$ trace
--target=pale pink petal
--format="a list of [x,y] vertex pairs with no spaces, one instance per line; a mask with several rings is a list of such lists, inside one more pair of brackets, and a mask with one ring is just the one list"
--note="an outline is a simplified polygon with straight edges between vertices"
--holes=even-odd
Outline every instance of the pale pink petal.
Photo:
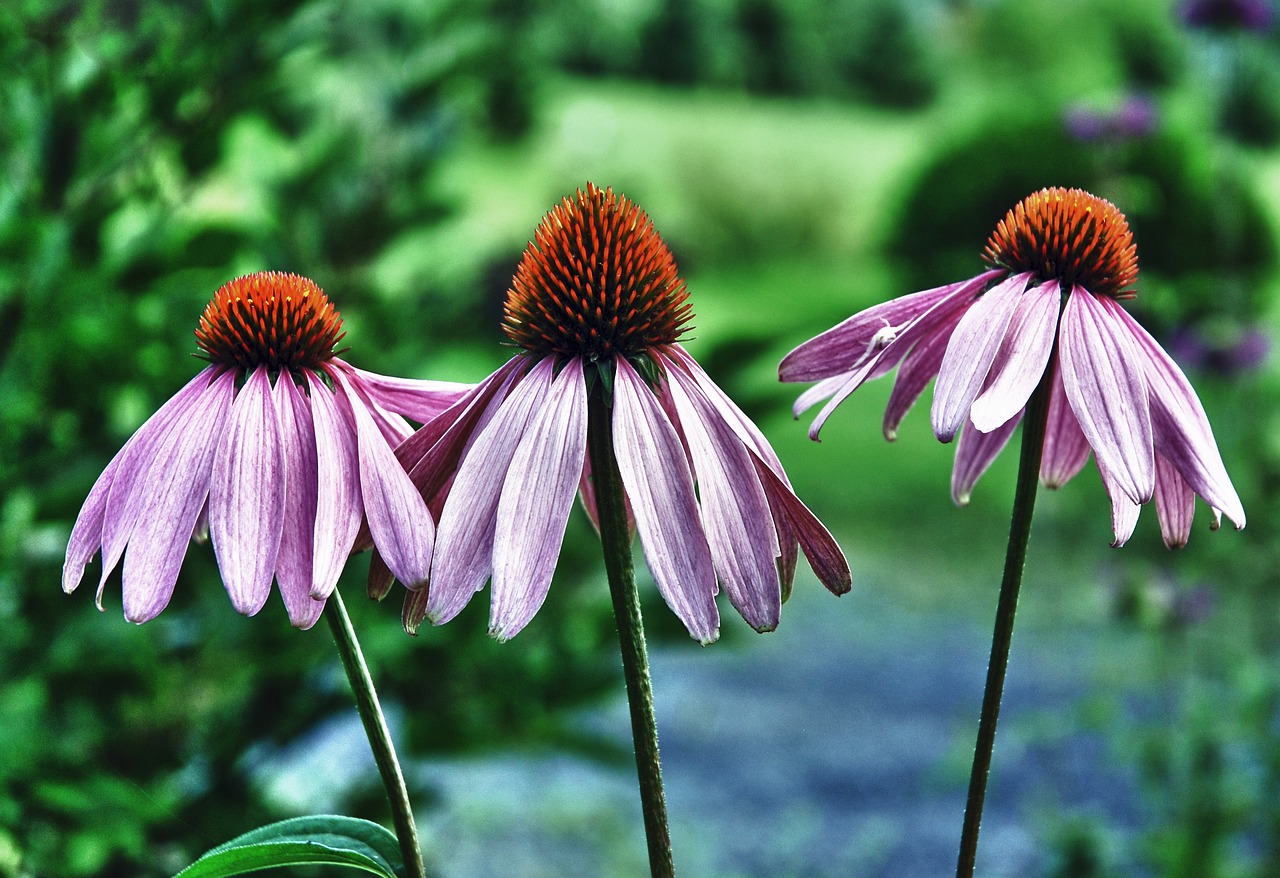
[[970,422],[980,432],[990,432],[1002,425],[1023,409],[1044,374],[1054,343],[1061,300],[1059,283],[1052,281],[1036,287],[1029,288],[1017,299],[1017,306],[994,360],[984,388],[974,401],[970,410]]
[[846,372],[838,373],[822,380],[802,392],[797,398],[793,406],[793,416],[797,418],[817,404],[835,394],[857,370]]
[[502,489],[521,439],[537,408],[544,406],[553,378],[554,358],[548,357],[540,361],[511,390],[462,460],[442,512],[438,525],[433,576],[425,610],[433,623],[441,624],[454,617],[489,578],[493,568],[493,556],[497,511]]
[[317,502],[314,532],[311,595],[313,599],[325,600],[334,589],[360,529],[363,508],[355,431],[339,410],[333,390],[316,374],[307,371],[311,415],[314,428],[317,469]]
[[882,428],[883,434],[888,441],[894,441],[901,421],[914,404],[930,381],[936,377],[952,333],[966,310],[957,308],[946,319],[939,322],[930,333],[921,339],[902,360],[886,408]]
[[961,432],[952,473],[951,492],[953,501],[958,505],[964,506],[969,503],[973,487],[1008,443],[1022,416],[1021,410],[1012,418],[990,432],[978,431],[971,422]]
[[1155,459],[1156,482],[1154,498],[1163,539],[1168,548],[1173,549],[1185,546],[1190,534],[1194,516],[1194,494],[1174,465],[1157,452]]
[[296,628],[307,629],[316,623],[325,603],[311,597],[314,571],[314,547],[318,497],[318,471],[315,428],[308,400],[288,373],[282,371],[277,377],[274,389],[275,408],[280,422],[280,437],[287,492],[283,513],[283,527],[276,567],[277,582],[291,622]]
[[752,458],[771,506],[775,506],[785,514],[817,578],[831,592],[839,596],[851,590],[851,573],[846,558],[833,537],[821,522],[794,493],[791,489],[757,458]]
[[340,401],[350,413],[356,426],[357,454],[362,504],[373,540],[388,567],[400,581],[412,588],[424,583],[429,576],[435,528],[424,499],[418,492],[383,436],[354,384],[354,379],[342,370],[334,369],[329,372],[339,392]]
[[498,505],[494,540],[490,634],[501,642],[515,636],[535,614],[545,599],[558,558],[585,459],[587,431],[587,398],[581,358],[570,359],[556,376],[542,405],[535,412],[513,457]]
[[1140,504],[1149,501],[1155,488],[1152,429],[1142,355],[1129,330],[1099,299],[1080,287],[1074,287],[1061,317],[1059,365],[1068,400],[1101,468],[1105,469],[1116,485],[1132,502]]
[[411,425],[402,417],[383,408],[375,399],[371,388],[365,385],[359,371],[339,359],[333,359],[328,364],[327,371],[331,376],[339,372],[346,380],[345,382],[352,405],[359,404],[383,437],[387,445],[393,449],[399,446],[415,432]]
[[699,518],[693,479],[682,442],[651,389],[624,358],[618,358],[614,390],[612,431],[622,483],[631,503],[647,564],[663,597],[694,638],[705,645],[718,639],[719,619],[715,602],[716,580],[710,549]]
[[449,408],[473,389],[474,385],[454,382],[401,378],[383,375],[359,369],[346,364],[359,379],[362,385],[377,404],[387,410],[425,424]]
[[808,432],[809,438],[815,441],[820,441],[820,432],[826,421],[834,412],[837,407],[865,382],[878,362],[874,359],[868,361],[852,372],[848,373],[842,386],[826,403],[810,426]]
[[1090,450],[1088,441],[1079,427],[1063,386],[1061,367],[1055,366],[1047,416],[1045,436],[1040,468],[1040,479],[1047,487],[1056,489],[1064,485],[1080,471],[1089,458]]
[[138,513],[151,491],[149,475],[160,446],[167,442],[166,435],[175,424],[183,425],[196,409],[202,406],[219,368],[210,366],[202,370],[139,428],[113,460],[91,491],[92,506],[88,500],[74,528],[68,549],[68,564],[64,566],[64,590],[72,576],[78,584],[85,563],[100,542],[102,549],[102,566],[99,595],[108,576],[120,561],[136,523]]
[[1238,495],[1225,469],[1205,411],[1185,374],[1161,347],[1131,315],[1116,303],[1108,308],[1130,332],[1142,355],[1150,393],[1151,413],[1155,447],[1179,472],[1192,490],[1213,507],[1225,513],[1239,529],[1245,527],[1245,514]]
[[716,569],[732,604],[755,629],[762,631],[775,629],[780,615],[781,593],[779,576],[774,559],[781,553],[766,497],[747,450],[729,425],[725,423],[691,378],[680,368],[668,368],[666,386],[675,405],[691,456],[700,499],[701,516]]
[[797,347],[782,360],[779,369],[780,381],[791,382],[817,380],[852,370],[859,365],[873,345],[876,335],[887,328],[900,327],[944,301],[974,294],[990,280],[1001,275],[1003,270],[995,270],[966,281],[911,294],[882,303],[860,312]]
[[1114,537],[1111,546],[1117,548],[1123,546],[1132,536],[1138,520],[1141,507],[1129,498],[1100,461],[1098,461],[1098,468],[1112,506],[1112,526]]
[[209,489],[217,444],[223,440],[234,392],[234,372],[224,372],[199,394],[197,405],[192,405],[155,446],[145,472],[145,482],[138,486],[144,498],[138,511],[123,564],[123,601],[125,618],[140,623],[154,618],[169,602],[189,540]]
[[943,442],[950,442],[963,424],[968,421],[971,406],[985,385],[989,371],[1030,278],[1028,272],[1011,277],[989,290],[970,306],[953,331],[939,369],[931,412],[931,422],[936,436]]
[[209,495],[210,533],[225,587],[236,610],[248,616],[258,612],[269,597],[282,533],[286,484],[279,429],[267,367],[261,365],[250,374],[234,400],[224,437],[218,443]]

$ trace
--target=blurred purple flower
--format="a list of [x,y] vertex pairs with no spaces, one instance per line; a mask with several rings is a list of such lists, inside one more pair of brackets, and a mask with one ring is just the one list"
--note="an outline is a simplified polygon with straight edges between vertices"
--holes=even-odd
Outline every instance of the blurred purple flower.
[[1150,98],[1140,95],[1130,95],[1112,110],[1100,110],[1084,104],[1074,104],[1065,111],[1063,121],[1068,132],[1074,139],[1087,143],[1136,139],[1148,136],[1154,132],[1158,124],[1158,114],[1154,103]]
[[1179,15],[1184,24],[1192,28],[1222,31],[1247,30],[1257,32],[1265,32],[1273,26],[1275,19],[1275,8],[1269,0],[1185,0],[1179,10]]
[[1213,337],[1194,327],[1176,329],[1168,339],[1168,348],[1178,361],[1193,369],[1231,377],[1257,369],[1269,356],[1271,345],[1269,336],[1258,327],[1246,327],[1229,339]]

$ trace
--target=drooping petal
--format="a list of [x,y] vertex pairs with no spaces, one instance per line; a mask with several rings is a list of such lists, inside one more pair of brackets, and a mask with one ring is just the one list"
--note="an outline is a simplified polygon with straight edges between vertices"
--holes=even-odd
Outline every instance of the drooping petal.
[[848,563],[839,546],[826,528],[798,497],[758,458],[752,458],[771,504],[783,511],[790,522],[800,545],[815,574],[825,587],[834,594],[841,595],[850,591],[852,578]]
[[510,639],[524,627],[544,602],[560,551],[586,453],[587,399],[581,359],[570,359],[554,379],[541,406],[535,411],[511,462],[498,504],[494,542],[490,634],[500,641]]
[[400,581],[411,587],[417,587],[428,579],[436,529],[424,501],[404,470],[354,385],[353,378],[338,368],[329,371],[339,391],[340,404],[344,405],[355,421],[358,463],[362,504],[373,540],[388,567]]
[[384,409],[409,418],[422,424],[426,424],[465,396],[475,386],[470,384],[431,380],[409,379],[387,376],[363,370],[345,364],[353,372],[374,401]]
[[113,460],[91,491],[92,505],[88,499],[73,530],[64,567],[64,590],[72,576],[78,584],[85,564],[100,543],[102,550],[102,569],[99,588],[99,596],[108,576],[120,561],[136,523],[138,513],[151,491],[148,476],[159,449],[166,441],[166,435],[176,424],[181,425],[201,406],[218,371],[217,367],[210,366],[202,370],[139,428]]
[[792,411],[795,418],[799,417],[818,403],[830,397],[840,389],[857,370],[839,373],[823,379],[816,384],[803,391],[797,398],[793,405]]
[[963,506],[969,503],[973,487],[994,461],[1007,444],[1022,417],[1022,411],[993,430],[985,433],[976,429],[971,421],[961,432],[953,468],[951,487],[952,500],[958,505]]
[[[374,547],[371,552],[369,567],[366,580],[366,590],[369,597],[374,600],[381,601],[391,590],[395,581],[394,575],[387,566],[376,547]],[[424,591],[425,589],[420,588],[416,591]]]
[[1116,318],[1115,312],[1083,288],[1073,287],[1061,317],[1059,362],[1066,395],[1097,460],[1130,501],[1140,504],[1149,501],[1154,490],[1154,460],[1152,429],[1142,355],[1125,324]]
[[1088,441],[1079,427],[1063,386],[1061,366],[1055,366],[1046,422],[1046,428],[1039,475],[1041,482],[1048,487],[1056,489],[1064,485],[1080,471],[1089,458],[1090,450]]
[[1023,408],[1043,376],[1054,344],[1061,299],[1058,282],[1053,281],[1027,289],[1017,300],[1017,306],[994,360],[985,387],[974,401],[970,410],[970,423],[980,432],[990,432],[1004,424]]
[[853,370],[867,355],[877,334],[887,328],[898,327],[926,312],[945,300],[975,294],[990,280],[1002,274],[1002,270],[993,270],[969,280],[903,296],[862,311],[797,347],[782,360],[779,369],[780,381],[792,382],[817,380]]
[[631,505],[649,568],[663,597],[694,638],[704,645],[718,639],[719,619],[715,602],[716,576],[707,539],[699,519],[693,479],[681,441],[650,388],[625,359],[619,357],[615,376],[612,431],[622,483]]
[[1205,411],[1185,374],[1143,327],[1126,311],[1117,304],[1109,309],[1129,331],[1141,353],[1150,392],[1152,425],[1156,450],[1173,464],[1193,491],[1232,520],[1238,529],[1245,527],[1245,512],[1223,463]]
[[1184,547],[1190,534],[1194,516],[1194,494],[1174,465],[1157,452],[1155,459],[1156,482],[1154,499],[1164,542],[1169,549]]
[[1112,506],[1112,526],[1114,537],[1111,546],[1115,548],[1123,546],[1132,536],[1138,520],[1141,507],[1129,498],[1099,459],[1098,468]]
[[211,537],[223,581],[235,610],[248,616],[259,612],[269,596],[281,539],[286,485],[278,416],[275,410],[267,367],[259,366],[248,377],[234,400],[225,435],[219,439],[209,494],[209,520]]
[[317,502],[314,532],[311,597],[318,600],[326,599],[333,592],[360,528],[363,507],[355,430],[340,413],[333,390],[315,373],[307,372],[311,414],[314,427],[317,468]]
[[311,597],[314,571],[314,549],[318,496],[318,471],[315,428],[308,400],[288,373],[281,371],[274,388],[275,407],[280,423],[280,440],[287,491],[283,512],[283,527],[276,567],[277,582],[291,622],[295,627],[306,629],[314,625],[323,609],[325,603]]
[[886,408],[882,428],[883,434],[888,441],[895,441],[899,424],[931,380],[936,377],[952,333],[965,311],[957,309],[922,338],[901,361]]
[[846,375],[843,385],[839,389],[827,402],[811,424],[808,432],[809,438],[815,441],[819,441],[820,432],[826,421],[834,412],[837,407],[865,382],[876,365],[876,360],[872,359]]
[[425,611],[434,624],[441,624],[454,617],[489,578],[493,568],[493,553],[498,503],[517,448],[536,408],[544,405],[551,386],[554,359],[549,357],[540,361],[511,390],[483,430],[477,435],[461,462],[441,515],[437,532],[434,569]]
[[764,491],[746,448],[699,390],[696,383],[680,368],[668,368],[666,387],[677,410],[686,443],[691,454],[700,500],[701,516],[716,570],[732,603],[751,626],[762,632],[775,628],[780,615],[781,597],[779,574],[774,562],[780,551]]
[[931,412],[931,422],[936,436],[943,442],[950,442],[969,417],[970,408],[984,386],[989,371],[1030,278],[1030,274],[1022,273],[1011,277],[984,293],[963,315],[952,334],[939,369]]
[[154,455],[145,466],[143,500],[138,509],[123,566],[123,611],[128,620],[140,623],[154,618],[169,602],[189,540],[209,490],[216,447],[223,440],[234,392],[234,373],[227,370],[200,392],[198,399],[153,448]]

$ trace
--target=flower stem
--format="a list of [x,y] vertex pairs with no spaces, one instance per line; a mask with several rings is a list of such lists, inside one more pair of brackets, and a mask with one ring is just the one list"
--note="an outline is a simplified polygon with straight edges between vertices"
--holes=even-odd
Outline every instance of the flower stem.
[[1048,403],[1056,361],[1056,346],[1043,377],[1027,403],[1024,417],[1019,467],[1003,576],[998,602],[990,657],[961,836],[956,878],[973,878],[978,839],[1013,630],[1018,597],[1030,534],[1048,413]]
[[425,878],[425,869],[410,801],[404,779],[370,673],[344,604],[336,589],[327,601],[324,611],[353,693],[358,711],[373,753],[390,805],[395,832],[400,845],[407,878]]
[[618,632],[629,705],[641,800],[652,878],[674,878],[674,867],[659,757],[654,702],[639,601],[633,573],[625,501],[613,446],[609,409],[602,385],[598,383],[590,389],[588,443],[599,528]]

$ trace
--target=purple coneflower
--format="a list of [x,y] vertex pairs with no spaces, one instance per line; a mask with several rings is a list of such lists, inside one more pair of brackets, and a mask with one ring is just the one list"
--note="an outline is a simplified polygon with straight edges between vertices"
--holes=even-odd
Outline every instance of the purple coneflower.
[[1183,23],[1192,28],[1225,31],[1245,30],[1263,33],[1271,28],[1275,20],[1275,8],[1271,0],[1184,0],[1178,11]]
[[413,432],[400,414],[425,422],[460,398],[470,386],[389,378],[357,369],[337,357],[333,348],[343,336],[341,318],[316,283],[294,274],[263,272],[234,279],[220,288],[202,316],[195,338],[209,364],[141,426],[97,479],[74,525],[64,562],[63,589],[70,593],[80,584],[86,563],[101,547],[103,558],[98,607],[107,577],[123,559],[123,603],[126,619],[140,623],[156,617],[170,600],[189,540],[210,537],[227,591],[237,611],[251,616],[263,607],[275,577],[292,624],[307,629],[317,620],[366,519],[373,541],[397,577],[414,588],[428,577],[434,527],[427,509],[391,450]]
[[1114,545],[1120,546],[1132,535],[1140,506],[1154,498],[1166,545],[1183,546],[1190,532],[1196,494],[1212,506],[1215,529],[1223,513],[1241,529],[1245,523],[1244,510],[1223,464],[1203,407],[1181,369],[1119,303],[1132,297],[1137,273],[1136,252],[1125,216],[1111,203],[1076,189],[1051,188],[1029,196],[1007,214],[989,240],[984,256],[991,269],[968,280],[895,299],[857,314],[792,351],[779,366],[782,381],[821,381],[797,399],[795,415],[829,398],[809,430],[814,440],[834,409],[864,382],[900,368],[884,416],[883,434],[892,441],[902,418],[932,378],[937,377],[931,415],[935,435],[945,443],[960,434],[952,481],[953,500],[966,504],[972,487],[1009,440],[1032,393],[1049,368],[1052,382],[1040,477],[1048,487],[1061,487],[1083,467],[1092,451],[1113,506]]
[[651,571],[665,600],[697,640],[706,644],[718,638],[717,579],[733,605],[759,632],[774,629],[801,548],[823,584],[837,594],[850,588],[849,566],[829,532],[795,495],[768,441],[679,344],[692,313],[674,259],[645,213],[626,198],[591,185],[554,208],[541,223],[516,272],[505,308],[504,330],[521,352],[396,451],[417,487],[440,514],[430,587],[408,595],[405,625],[412,632],[425,616],[437,625],[452,619],[491,578],[491,635],[510,639],[535,615],[547,593],[576,493],[595,517],[587,464],[588,396],[600,384],[611,405],[611,430],[623,487]]

